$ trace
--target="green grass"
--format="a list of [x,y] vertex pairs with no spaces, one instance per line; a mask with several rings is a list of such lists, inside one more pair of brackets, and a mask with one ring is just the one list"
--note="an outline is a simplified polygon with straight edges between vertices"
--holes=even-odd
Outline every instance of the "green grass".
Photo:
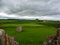
[[16,27],[7,27],[3,28],[8,34],[9,35],[15,37],[18,42],[22,45],[38,45],[43,44],[43,42],[47,37],[47,36],[55,34],[55,28],[51,27],[43,26],[23,26],[23,32],[19,33],[20,32],[16,32]]
[[[1,24],[0,25],[1,25],[0,28],[4,29],[8,35],[15,37],[15,38],[19,43],[21,45],[43,45],[43,43],[49,35],[55,35],[56,31],[54,27],[50,26],[43,25],[39,24],[41,25],[34,23],[29,22],[31,23],[28,23],[24,24],[26,23],[18,24],[8,24],[10,23],[4,24],[5,23]],[[23,28],[23,31],[21,32],[16,32],[17,25],[18,27],[20,24]]]

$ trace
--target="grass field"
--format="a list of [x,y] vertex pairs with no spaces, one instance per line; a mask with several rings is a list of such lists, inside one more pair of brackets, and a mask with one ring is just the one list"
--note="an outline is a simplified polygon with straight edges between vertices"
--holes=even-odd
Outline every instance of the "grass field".
[[[43,24],[37,24],[37,22],[36,21],[17,21],[17,20],[13,20],[13,21],[11,20],[9,21],[9,20],[0,20],[0,28],[4,29],[8,35],[15,37],[15,38],[19,42],[20,45],[43,45],[43,43],[46,40],[47,37],[51,35],[54,35],[56,33],[56,29],[52,26],[43,25]],[[23,31],[22,32],[16,32],[16,28],[17,28],[17,26],[22,26],[23,27]],[[19,23],[19,22],[21,22]],[[14,22],[15,21],[15,22]]]

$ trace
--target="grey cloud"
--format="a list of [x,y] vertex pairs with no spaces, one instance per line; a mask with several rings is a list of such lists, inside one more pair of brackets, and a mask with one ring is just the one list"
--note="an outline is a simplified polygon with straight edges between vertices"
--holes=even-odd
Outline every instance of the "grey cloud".
[[59,15],[60,13],[60,6],[59,8],[60,4],[60,0],[1,0],[0,3],[0,7],[3,7],[1,8],[0,9],[0,10],[6,13],[10,14],[23,15],[29,15],[33,16],[37,15],[35,16],[46,15]]

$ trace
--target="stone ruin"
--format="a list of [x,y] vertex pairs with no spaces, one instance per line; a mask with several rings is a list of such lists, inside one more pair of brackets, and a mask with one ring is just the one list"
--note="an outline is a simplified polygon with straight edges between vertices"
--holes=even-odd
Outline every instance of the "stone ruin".
[[18,32],[22,32],[22,26],[18,26],[16,30]]
[[0,29],[0,45],[19,45],[19,43],[14,39],[16,38],[12,37],[8,36],[4,30],[2,29]]
[[60,45],[60,27],[57,27],[56,35],[52,36],[49,36],[44,43],[44,45]]

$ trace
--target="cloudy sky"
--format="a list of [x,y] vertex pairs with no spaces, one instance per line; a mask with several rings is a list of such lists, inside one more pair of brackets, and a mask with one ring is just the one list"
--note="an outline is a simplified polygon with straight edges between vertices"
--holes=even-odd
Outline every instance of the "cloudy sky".
[[15,19],[37,19],[35,18],[46,20],[60,20],[60,0],[0,0],[0,19],[9,19],[7,18],[12,19],[14,18]]

